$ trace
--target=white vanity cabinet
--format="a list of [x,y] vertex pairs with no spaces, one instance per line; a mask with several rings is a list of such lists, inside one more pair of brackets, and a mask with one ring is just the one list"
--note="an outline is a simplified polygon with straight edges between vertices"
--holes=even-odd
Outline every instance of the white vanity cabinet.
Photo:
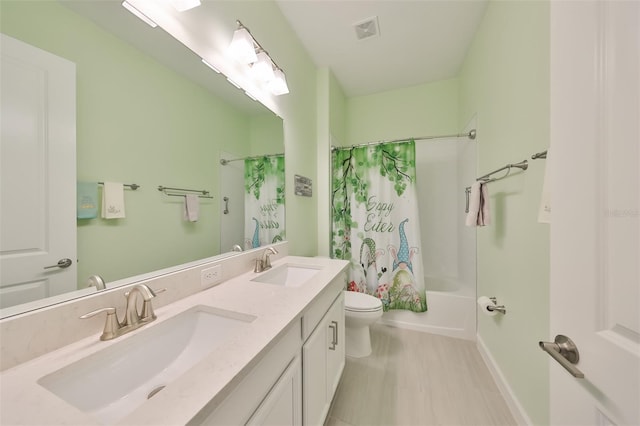
[[296,322],[270,349],[224,401],[214,408],[205,407],[188,424],[193,425],[242,425],[246,424],[257,425],[300,425],[302,421],[302,375],[300,357],[301,333],[300,322]]
[[294,425],[300,425],[302,418],[302,374],[300,356],[296,356],[291,362],[274,386],[250,419],[247,425],[271,425],[275,426]]
[[305,342],[302,349],[303,365],[303,422],[304,426],[322,425],[326,418],[345,364],[344,323],[344,296],[341,290],[339,295]]

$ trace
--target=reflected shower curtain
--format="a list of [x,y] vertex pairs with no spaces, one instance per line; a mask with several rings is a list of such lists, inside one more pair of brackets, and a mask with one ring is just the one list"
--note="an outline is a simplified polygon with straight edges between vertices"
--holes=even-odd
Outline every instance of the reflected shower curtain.
[[245,187],[245,249],[254,248],[284,240],[285,236],[285,211],[284,207],[285,201],[285,194],[284,155],[277,155],[246,159],[244,175]]
[[419,255],[420,235],[415,172],[415,141],[380,144],[359,147],[339,148],[332,153],[333,168],[332,173],[332,258],[351,260],[347,290],[366,293],[380,298],[385,311],[392,309],[405,309],[420,313],[427,310],[422,261]]

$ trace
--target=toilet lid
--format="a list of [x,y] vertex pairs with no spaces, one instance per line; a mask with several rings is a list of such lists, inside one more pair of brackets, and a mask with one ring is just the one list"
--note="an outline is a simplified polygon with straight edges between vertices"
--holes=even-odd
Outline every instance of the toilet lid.
[[366,294],[352,291],[345,291],[345,310],[354,311],[358,311],[362,312],[367,311],[376,311],[382,309],[382,305],[381,301],[377,298]]

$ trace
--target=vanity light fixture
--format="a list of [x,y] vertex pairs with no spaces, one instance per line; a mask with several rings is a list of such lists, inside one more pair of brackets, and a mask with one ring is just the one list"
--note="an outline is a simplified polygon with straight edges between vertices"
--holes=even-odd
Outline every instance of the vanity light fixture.
[[251,72],[255,78],[261,81],[268,82],[274,79],[275,77],[271,60],[267,53],[263,51],[257,52],[257,61],[252,64],[251,68]]
[[170,1],[172,5],[177,11],[182,12],[186,11],[201,5],[201,1],[199,0],[172,0]]
[[264,84],[265,83],[272,94],[278,96],[289,93],[289,91],[283,70],[276,64],[265,49],[257,42],[248,29],[237,19],[237,28],[234,33],[229,49],[231,55],[240,63],[250,66],[249,73],[254,79]]
[[238,61],[247,65],[257,61],[254,45],[254,40],[248,29],[243,26],[239,21],[237,21],[238,27],[235,31],[229,47],[230,54]]
[[281,69],[277,68],[274,71],[274,79],[268,83],[268,87],[272,94],[278,96],[290,93],[289,92],[284,72]]
[[128,2],[129,1],[124,0],[121,5],[125,8],[144,22],[153,28],[157,27],[156,23],[141,12]]

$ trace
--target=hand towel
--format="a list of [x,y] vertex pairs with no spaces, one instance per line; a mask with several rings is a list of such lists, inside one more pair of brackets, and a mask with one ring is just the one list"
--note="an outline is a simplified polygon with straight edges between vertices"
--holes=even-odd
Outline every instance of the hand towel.
[[192,194],[185,195],[184,212],[184,219],[192,222],[196,222],[199,217],[199,199],[198,195]]
[[476,182],[471,187],[471,191],[469,197],[469,210],[465,220],[465,225],[470,227],[477,226],[485,226],[490,224],[490,215],[488,197],[488,191],[486,183]]
[[77,219],[92,219],[97,217],[98,207],[98,182],[77,182]]
[[123,183],[108,182],[104,182],[102,197],[102,218],[107,219],[125,218],[124,193]]
[[538,223],[551,223],[551,205],[550,182],[550,150],[548,149],[547,151],[545,169],[543,181],[542,192],[539,210],[538,215]]
[[485,226],[491,223],[489,204],[488,188],[486,183],[480,183],[480,207],[478,217],[477,226]]

